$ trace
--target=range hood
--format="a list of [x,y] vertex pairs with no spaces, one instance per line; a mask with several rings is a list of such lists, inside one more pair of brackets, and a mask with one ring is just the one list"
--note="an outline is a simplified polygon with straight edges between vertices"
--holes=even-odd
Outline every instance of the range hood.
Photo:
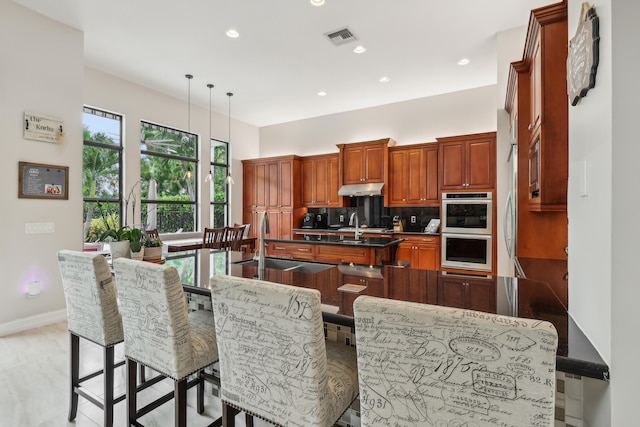
[[344,185],[339,189],[338,194],[340,196],[382,196],[382,189],[385,183],[366,183],[364,184],[350,184]]

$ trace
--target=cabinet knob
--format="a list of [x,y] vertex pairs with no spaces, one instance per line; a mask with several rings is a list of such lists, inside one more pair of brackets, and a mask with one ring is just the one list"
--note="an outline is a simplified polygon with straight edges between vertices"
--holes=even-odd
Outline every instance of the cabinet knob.
[[533,130],[534,126],[533,124],[529,124],[527,128],[529,129],[527,130]]

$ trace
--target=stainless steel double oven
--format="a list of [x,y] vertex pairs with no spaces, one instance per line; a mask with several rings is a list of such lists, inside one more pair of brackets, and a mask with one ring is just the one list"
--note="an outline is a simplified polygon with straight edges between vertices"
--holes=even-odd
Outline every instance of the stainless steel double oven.
[[442,224],[442,267],[476,271],[491,272],[492,266],[492,192],[450,192],[442,194],[441,220]]

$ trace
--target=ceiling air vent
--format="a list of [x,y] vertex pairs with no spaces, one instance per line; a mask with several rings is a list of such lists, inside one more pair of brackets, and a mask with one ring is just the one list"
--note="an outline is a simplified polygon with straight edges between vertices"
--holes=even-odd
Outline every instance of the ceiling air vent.
[[357,40],[357,38],[350,29],[346,28],[341,29],[327,33],[325,35],[333,44],[337,46],[348,43],[352,41]]

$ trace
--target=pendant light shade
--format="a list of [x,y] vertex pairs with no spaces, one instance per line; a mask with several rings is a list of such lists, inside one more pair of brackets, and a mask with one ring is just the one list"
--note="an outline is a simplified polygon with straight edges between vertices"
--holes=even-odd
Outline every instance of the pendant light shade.
[[[227,93],[228,99],[228,143],[230,149],[231,143],[231,98],[234,94],[230,92]],[[226,180],[228,184],[234,184],[234,181],[232,176],[230,172],[230,164],[229,166],[227,175]]]
[[[207,86],[209,89],[210,94],[209,95],[209,138],[211,144],[212,136],[212,117],[211,119],[212,111],[212,89],[214,85],[209,83]],[[209,173],[205,179],[205,182],[212,182],[213,180],[213,173],[211,167]]]

